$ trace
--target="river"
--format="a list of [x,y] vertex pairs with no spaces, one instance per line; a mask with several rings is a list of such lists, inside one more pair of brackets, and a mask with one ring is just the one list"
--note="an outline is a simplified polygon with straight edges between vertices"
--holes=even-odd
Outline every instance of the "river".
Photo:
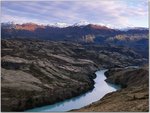
[[47,105],[42,107],[32,108],[34,109],[25,110],[28,112],[53,112],[51,111],[55,112],[59,112],[62,111],[60,112],[68,111],[74,109],[78,109],[82,107],[86,106],[92,103],[93,102],[98,101],[100,99],[106,94],[110,92],[116,91],[116,90],[120,89],[120,86],[114,85],[115,84],[110,84],[105,82],[106,76],[105,78],[104,72],[108,70],[101,70],[96,72],[97,77],[94,79],[95,83],[94,87],[96,87],[93,90],[79,96],[71,98],[72,99],[68,99],[64,101],[56,103],[52,105]]

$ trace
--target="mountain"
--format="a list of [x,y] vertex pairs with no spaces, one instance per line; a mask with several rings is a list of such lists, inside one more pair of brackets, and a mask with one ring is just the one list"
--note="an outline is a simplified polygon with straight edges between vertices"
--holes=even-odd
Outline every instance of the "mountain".
[[33,23],[27,23],[25,24],[21,24],[23,25],[16,24],[14,28],[14,29],[19,30],[23,30],[34,31],[39,28],[44,28],[46,27],[42,25],[38,25]]
[[143,55],[146,56],[148,55],[148,35],[149,31],[148,28],[144,28],[138,27],[129,28],[125,30],[115,29],[113,29],[103,25],[89,24],[86,22],[80,22],[70,26],[72,25],[68,25],[65,23],[57,23],[53,25],[39,25],[32,23],[19,24],[7,23],[3,23],[1,24],[2,28],[1,30],[2,32],[2,39],[11,38],[26,38],[30,39],[33,38],[43,40],[62,41],[76,42],[84,44],[100,44],[104,45],[111,44],[118,46],[126,46],[133,49]]
[[90,24],[90,23],[85,21],[81,21],[72,25],[75,26],[84,26]]
[[55,27],[64,28],[70,26],[69,24],[60,22],[56,22],[58,23],[50,24],[47,26]]
[[[80,23],[76,23],[73,25],[72,26],[65,23],[58,23],[47,25],[39,25],[32,23],[19,24],[7,23],[3,23],[1,24],[2,30],[2,38],[31,38],[35,37],[39,39],[58,40],[68,40],[72,41],[85,42],[86,38],[82,38],[85,37],[87,36],[85,35],[94,35],[95,39],[94,42],[96,42],[100,39],[101,41],[104,37],[104,40],[109,40],[116,39],[115,37],[118,35],[126,35],[129,37],[136,35],[142,35],[141,38],[141,39],[146,38],[148,38],[148,29],[146,28],[136,28],[120,29],[113,29],[103,25],[90,24],[86,22],[78,22]],[[124,40],[128,40],[128,38],[124,38]]]
[[[7,28],[5,25],[6,24],[1,24],[2,26],[2,38],[33,38],[35,37],[39,39],[57,40],[65,40],[74,41],[83,42],[87,39],[82,38],[87,35],[95,35],[93,36],[99,35],[108,36],[115,34],[115,30],[108,28],[104,26],[90,24],[86,25],[77,26],[77,24],[72,26],[64,27],[58,27],[58,22],[56,25],[49,25],[47,26],[39,25],[31,23],[27,23],[25,24],[20,24],[22,25],[17,24],[13,25],[10,24]],[[65,24],[59,24],[63,26]],[[12,26],[14,27],[9,27]]]

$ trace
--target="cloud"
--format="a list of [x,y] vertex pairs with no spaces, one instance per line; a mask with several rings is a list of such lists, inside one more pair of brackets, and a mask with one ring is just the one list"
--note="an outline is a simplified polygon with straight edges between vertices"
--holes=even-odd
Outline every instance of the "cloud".
[[[104,0],[98,1],[93,1],[43,1],[32,1],[28,2],[16,1],[11,2],[11,1],[2,2],[2,20],[5,21],[23,22],[29,22],[46,23],[65,22],[71,24],[81,21],[87,21],[91,23],[99,23],[108,24],[114,26],[122,27],[129,26],[148,26],[148,1],[144,0]],[[142,20],[143,22],[140,21]]]

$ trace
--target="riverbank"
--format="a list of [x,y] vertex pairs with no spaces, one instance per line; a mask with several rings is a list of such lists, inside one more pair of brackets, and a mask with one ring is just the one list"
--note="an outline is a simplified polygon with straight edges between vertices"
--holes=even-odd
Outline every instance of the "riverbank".
[[73,110],[73,111],[78,112],[148,112],[149,110],[149,85],[148,78],[149,76],[148,71],[149,71],[147,66],[145,67],[137,68],[119,69],[111,69],[105,73],[107,77],[106,81],[110,83],[114,83],[119,84],[122,86],[122,89],[118,91],[112,93],[106,94],[103,98],[98,101],[91,104],[87,106],[77,110]]
[[1,69],[2,73],[1,82],[1,95],[2,99],[1,101],[2,105],[1,107],[2,111],[23,111],[28,109],[51,104],[82,94],[94,88],[94,84],[93,80],[95,76],[94,72],[100,68],[124,67],[128,65],[133,65],[140,64],[146,61],[145,58],[143,58],[135,52],[125,47],[118,47],[110,45],[109,46],[103,45],[83,45],[78,43],[74,43],[62,41],[58,42],[52,41],[43,41],[31,39],[32,40],[24,39],[2,39],[1,60]]
[[105,82],[106,77],[105,76],[104,74],[106,70],[99,70],[101,71],[96,71],[96,73],[94,73],[98,76],[94,79],[95,84],[94,85],[94,89],[83,94],[82,94],[79,96],[69,99],[67,99],[61,102],[56,103],[56,104],[40,107],[39,107],[32,109],[26,111],[29,112],[45,112],[43,111],[50,112],[65,112],[73,109],[77,109],[85,106],[91,104],[91,103],[96,101],[103,97],[106,94],[110,92],[116,91],[116,90],[120,89],[120,87],[116,85],[112,85]]

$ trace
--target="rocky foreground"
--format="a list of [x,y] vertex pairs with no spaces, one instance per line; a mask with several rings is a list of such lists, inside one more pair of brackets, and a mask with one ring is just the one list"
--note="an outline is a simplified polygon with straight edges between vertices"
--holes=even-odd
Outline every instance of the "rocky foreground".
[[141,68],[136,68],[138,69],[132,68],[123,69],[119,68],[111,69],[105,73],[107,78],[106,81],[107,82],[111,83],[120,84],[122,87],[122,89],[115,92],[110,93],[105,95],[103,98],[96,102],[92,103],[92,104],[78,110],[74,110],[72,111],[89,112],[130,112],[148,112],[149,110],[149,78],[148,67],[143,67]]
[[[21,111],[40,106],[54,103],[69,98],[79,95],[94,88],[93,85],[94,85],[93,78],[95,78],[94,72],[100,68],[124,67],[130,65],[140,65],[148,61],[148,60],[129,48],[122,47],[118,47],[111,45],[104,46],[90,45],[83,45],[75,43],[47,41],[34,40],[16,39],[6,39],[2,40],[1,59],[1,70],[2,74],[1,79],[1,101],[2,105],[1,107],[2,111]],[[137,89],[137,95],[144,95],[144,97],[139,97],[133,96],[133,99],[143,98],[148,98],[148,93],[145,97],[145,93],[147,89],[143,90],[147,87],[141,87]],[[119,95],[120,93],[116,92],[111,94],[105,95],[109,97],[111,95],[117,98],[116,93]],[[120,91],[121,93],[126,92],[128,93],[128,88]],[[95,111],[99,111],[98,109],[94,109]],[[144,107],[147,105],[146,102]],[[117,101],[116,98],[114,101]]]

